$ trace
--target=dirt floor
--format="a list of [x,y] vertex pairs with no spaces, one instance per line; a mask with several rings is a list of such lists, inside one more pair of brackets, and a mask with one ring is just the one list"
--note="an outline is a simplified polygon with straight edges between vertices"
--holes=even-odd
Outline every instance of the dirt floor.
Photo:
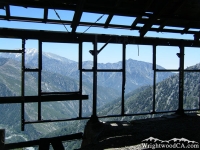
[[161,118],[148,119],[131,121],[129,122],[107,122],[105,127],[103,129],[99,134],[97,139],[94,143],[84,147],[82,150],[90,150],[115,149],[122,150],[137,149],[141,149],[141,148],[137,146],[144,140],[150,137],[153,137],[162,140],[169,140],[175,138],[184,138],[189,140],[190,141],[200,142],[200,115],[198,114],[187,114],[189,115],[181,116],[174,115],[159,117]]

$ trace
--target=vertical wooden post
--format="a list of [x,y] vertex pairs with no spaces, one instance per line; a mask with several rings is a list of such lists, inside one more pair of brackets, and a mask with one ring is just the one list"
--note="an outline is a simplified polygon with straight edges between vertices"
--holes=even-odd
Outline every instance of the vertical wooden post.
[[24,100],[25,92],[25,48],[26,40],[24,39],[22,39],[22,53],[21,68],[21,95],[22,99],[21,106],[21,130],[24,131],[25,118],[24,113],[25,115],[25,102],[24,104],[25,98]]
[[93,62],[93,112],[92,116],[93,120],[98,120],[97,115],[97,53],[98,55],[97,50],[97,36],[96,34],[94,38],[94,44],[93,42],[94,46]]
[[[82,94],[82,74],[83,74],[82,70],[83,70],[82,66],[83,60],[82,61],[83,58],[82,53],[82,49],[83,45],[82,41],[79,41],[79,91],[81,96]],[[79,102],[79,118],[82,118],[82,99],[80,99]]]
[[157,111],[155,110],[156,108],[155,109],[156,102],[155,98],[156,100],[156,95],[155,97],[156,93],[156,46],[154,43],[153,48],[153,70],[154,74],[153,79],[153,105],[152,103],[153,107],[152,110],[153,108],[152,112],[153,114]]
[[5,139],[5,129],[0,129],[0,149],[3,150],[4,149]]
[[39,49],[38,56],[38,69],[39,67],[38,76],[38,94],[39,98],[38,105],[38,120],[42,120],[41,109],[41,99],[42,85],[41,86],[42,80],[42,74],[41,76],[42,72],[42,42],[40,39],[38,42],[38,51]]
[[179,45],[180,51],[180,53],[178,53],[178,57],[180,58],[180,62],[179,75],[179,103],[178,107],[177,114],[182,115],[184,114],[183,103],[184,86],[184,47],[182,44],[180,47]]
[[124,115],[125,111],[124,109],[125,107],[125,103],[124,105],[125,101],[124,97],[125,95],[125,91],[126,77],[126,44],[127,43],[123,42],[122,47],[122,94],[121,109],[121,115]]

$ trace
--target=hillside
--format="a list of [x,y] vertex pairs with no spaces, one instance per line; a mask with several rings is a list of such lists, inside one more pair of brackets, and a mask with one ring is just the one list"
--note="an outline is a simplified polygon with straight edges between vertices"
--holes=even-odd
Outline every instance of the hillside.
[[[21,108],[20,104],[0,104],[0,112],[1,110],[0,116],[1,120],[0,127],[10,131],[6,133],[6,136],[9,137],[9,142],[17,139],[11,137],[12,133],[16,134],[19,133],[24,136],[24,139],[19,137],[17,141],[27,139],[34,139],[39,137],[37,136],[43,136],[49,132],[55,130],[59,128],[64,125],[59,123],[27,125],[26,132],[20,132],[20,120]],[[16,61],[6,58],[0,58],[0,90],[1,88],[0,96],[15,96],[20,95],[20,89],[21,79],[19,69],[20,71],[20,63]],[[54,102],[42,103],[42,115],[43,119],[57,119],[77,117],[78,115],[78,101],[64,101],[62,102]],[[42,75],[43,79],[42,86],[42,90],[47,92],[52,91],[78,91],[78,81],[62,75],[48,72],[43,72]],[[37,73],[27,73],[25,83],[26,88],[25,95],[37,95]],[[98,96],[98,106],[104,105],[107,101],[117,97],[116,91],[111,89],[105,88],[98,86],[99,91]],[[88,116],[91,111],[92,101],[92,85],[89,83],[83,83],[83,93],[89,95],[89,100],[83,102],[83,115]],[[37,120],[37,103],[30,103],[25,105],[25,116],[26,120]],[[56,77],[56,81],[54,80]],[[15,124],[12,123],[15,122]],[[31,128],[31,130],[28,129]]]
[[[178,74],[176,74],[156,84],[156,111],[164,111],[177,110],[178,106],[178,82],[179,78]],[[126,114],[141,113],[151,112],[152,110],[152,98],[153,100],[152,93],[153,89],[152,86],[145,86],[143,87],[138,89],[126,95],[125,100],[125,110]],[[198,72],[186,72],[184,76],[184,88],[185,86],[184,95],[184,109],[198,109],[199,107],[199,100],[200,84],[199,86],[200,77]],[[121,99],[119,98],[111,102],[99,109],[99,115],[103,115],[110,114],[108,115],[120,114],[121,110]],[[195,65],[188,68],[186,68],[192,70],[196,69],[200,69],[200,63]],[[132,117],[133,120],[136,117]]]
[[[131,120],[140,119],[144,118],[145,120],[138,120],[139,122],[132,121],[133,125],[130,129],[131,130],[123,129],[116,132],[117,127],[115,127],[113,131],[103,131],[103,136],[109,135],[110,136],[114,135],[114,138],[106,138],[96,145],[89,145],[90,148],[86,147],[85,149],[101,149],[102,147],[107,148],[121,147],[133,145],[133,141],[130,142],[130,140],[134,140],[135,144],[139,144],[142,140],[149,137],[153,135],[161,139],[165,138],[163,136],[164,133],[166,139],[168,139],[179,136],[182,137],[186,137],[193,140],[193,136],[195,135],[195,130],[191,129],[191,133],[187,132],[181,132],[179,131],[187,129],[185,126],[186,123],[189,128],[191,123],[187,124],[189,119],[190,119],[190,122],[195,122],[195,118],[181,118],[181,121],[172,119],[171,120],[167,119],[163,121],[165,119],[150,121],[149,122],[145,119],[150,117],[150,118],[156,115],[148,115],[146,116],[141,116],[127,117],[100,119],[104,121],[117,120],[128,120],[128,122]],[[178,95],[178,75],[176,74],[169,78],[157,84],[156,95],[156,111],[175,110],[177,109]],[[148,112],[152,111],[152,86],[143,86],[125,95],[125,110],[127,114]],[[193,73],[185,73],[185,93],[184,109],[193,109],[198,108],[199,86],[198,82],[200,78],[197,72]],[[120,114],[121,110],[121,97],[115,100],[98,109],[98,115],[111,115]],[[55,136],[62,135],[63,131],[69,130],[69,128],[75,127],[73,126],[62,128],[53,132],[47,136]],[[68,148],[79,148],[81,141],[73,142],[65,146]],[[85,124],[84,120],[79,122],[74,122],[75,126],[79,127],[79,129],[83,129]],[[187,68],[191,70],[194,69],[200,69],[200,64]],[[198,136],[195,136],[195,140],[199,140]],[[159,132],[158,126],[159,128],[162,126],[161,130]],[[197,125],[193,127],[197,130]],[[167,127],[170,130],[165,131]],[[140,128],[142,124],[143,128]],[[174,132],[168,132],[172,130]],[[172,134],[166,134],[168,133],[174,133]],[[183,122],[185,122],[183,127]]]
[[[151,85],[153,82],[153,74],[152,65],[153,64],[140,61],[132,60],[134,59],[132,59],[126,60],[126,93],[128,93],[139,87],[146,85]],[[74,61],[68,59],[51,53],[43,52],[42,57],[43,67],[43,71],[45,71],[58,74],[72,78],[78,80],[79,76],[78,63]],[[114,88],[116,90],[121,91],[121,85],[122,75],[121,73],[111,72],[112,73],[104,72],[99,72],[98,75],[98,85],[104,87]],[[25,58],[26,66],[28,66],[31,68],[37,68],[38,64],[37,62],[38,60],[38,53],[36,49],[27,49],[26,52]],[[98,63],[98,69],[121,69],[122,67],[122,63],[120,60],[119,62],[113,63]],[[17,54],[0,54],[0,57],[8,58],[19,61],[21,60],[21,55]],[[173,74],[171,73],[159,73],[156,78],[158,83],[164,79],[167,78]],[[92,73],[85,73],[84,71],[83,76],[83,81],[87,83],[92,83],[92,77],[93,79]],[[93,63],[92,61],[84,61],[83,64],[83,68],[86,69],[92,69]],[[157,65],[157,67],[155,68],[164,69],[163,67]]]
[[[36,139],[40,137],[48,136],[51,131],[53,135],[60,135],[63,130],[62,134],[68,134],[72,132],[75,133],[83,129],[85,122],[80,121],[80,128],[72,128],[77,126],[77,122],[72,122],[50,123],[40,124],[26,125],[25,132],[20,132],[20,118],[21,108],[20,104],[1,104],[0,107],[1,112],[0,114],[1,122],[0,127],[6,129],[6,142],[13,142]],[[48,53],[43,53],[42,87],[42,91],[50,92],[55,91],[77,91],[79,87],[77,79],[78,75],[77,62],[72,61],[56,55]],[[7,54],[9,55],[1,54],[0,57],[0,96],[20,96],[21,72],[21,62],[20,64],[21,56],[19,55]],[[97,100],[98,108],[103,106],[120,96],[121,93],[117,91],[121,89],[119,85],[121,82],[121,74],[115,73],[103,73],[98,75],[98,91]],[[127,60],[127,66],[126,93],[142,85],[152,84],[152,64],[137,61],[131,60]],[[60,102],[42,103],[42,119],[58,119],[69,118],[78,116],[78,101],[69,101],[67,102]],[[89,95],[89,100],[83,102],[83,116],[90,116],[92,109],[92,74],[88,73],[83,73],[83,79],[87,82],[83,82],[83,94]],[[37,73],[29,73],[31,72],[25,74],[25,84],[26,88],[25,95],[37,95]],[[31,103],[26,105],[25,110],[25,116],[26,120],[33,120],[37,119],[37,103]],[[37,68],[37,54],[35,50],[30,50],[26,52],[26,68]],[[121,62],[116,63],[98,64],[98,67],[105,69],[119,69]],[[163,80],[173,74],[171,73],[163,73],[158,76],[159,80]],[[91,62],[84,62],[85,69],[93,63]],[[136,91],[139,92],[143,87]],[[68,73],[69,77],[65,75]],[[15,124],[12,124],[14,120]]]

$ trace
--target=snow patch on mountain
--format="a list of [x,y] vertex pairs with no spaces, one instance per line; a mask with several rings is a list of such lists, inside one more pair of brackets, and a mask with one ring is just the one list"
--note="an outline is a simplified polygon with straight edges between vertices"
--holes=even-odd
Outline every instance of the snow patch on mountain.
[[[48,57],[46,58],[52,59],[63,62],[64,63],[77,63],[74,61],[61,56],[48,52],[42,52],[43,57]],[[29,48],[31,49],[26,49],[25,52],[25,60],[27,63],[31,61],[33,59],[38,58],[38,50],[34,48]],[[13,59],[19,61],[21,61],[22,55],[19,53],[13,54],[15,53],[2,53],[1,55],[0,53],[0,57],[8,58]],[[15,49],[18,50],[20,49]]]
[[[153,76],[152,63],[149,63],[135,60],[131,59],[127,59],[129,60],[126,60],[126,92],[129,92],[141,86],[145,85],[149,85],[153,83]],[[51,53],[43,52],[42,55],[42,71],[45,71],[62,75],[70,77],[74,79],[79,79],[79,73],[78,62],[71,60],[61,56]],[[117,90],[121,90],[121,86],[122,74],[119,72],[99,72],[98,75],[98,85],[105,87],[113,88],[113,87]],[[31,49],[26,49],[25,58],[25,67],[30,68],[38,68],[38,50],[33,48]],[[118,61],[120,62],[112,63],[98,63],[98,69],[122,69],[122,61]],[[18,55],[20,54],[0,54],[0,57],[4,57],[9,58],[16,60],[21,61],[21,56]],[[172,75],[172,73],[160,73],[156,75],[157,82],[159,82],[168,77]],[[88,73],[83,73],[83,81],[86,82],[92,83],[93,76],[92,73],[86,72]],[[83,61],[83,69],[92,69],[93,65],[93,61]],[[165,69],[160,66],[157,66],[157,68],[160,68]]]

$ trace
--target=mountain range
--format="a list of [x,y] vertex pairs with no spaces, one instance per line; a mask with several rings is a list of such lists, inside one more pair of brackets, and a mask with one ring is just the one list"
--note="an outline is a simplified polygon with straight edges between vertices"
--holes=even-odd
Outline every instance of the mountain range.
[[[0,128],[5,128],[7,132],[6,133],[7,142],[13,142],[27,140],[31,140],[46,136],[50,133],[55,133],[52,135],[57,135],[75,133],[81,130],[86,121],[72,122],[49,123],[41,124],[34,124],[26,125],[26,128],[24,132],[20,132],[20,104],[0,104],[0,117],[1,118]],[[126,113],[131,113],[150,112],[152,109],[152,89],[153,77],[152,64],[130,59],[126,61],[126,84],[125,109]],[[44,91],[75,91],[79,90],[79,84],[78,79],[79,75],[78,67],[78,63],[69,59],[52,54],[43,52],[42,89]],[[97,97],[98,101],[98,115],[120,114],[121,86],[121,73],[117,73],[98,73],[98,93]],[[21,55],[17,54],[0,54],[0,96],[20,96],[21,72],[21,62],[20,64]],[[178,74],[168,73],[161,73],[157,74],[156,105],[156,111],[169,110],[173,110],[177,108],[178,82]],[[67,101],[65,102],[58,102],[42,103],[42,114],[44,119],[56,119],[76,117],[78,116],[78,101]],[[198,86],[195,84],[199,78],[197,73],[188,73],[185,79],[188,89],[186,92],[185,108],[196,108],[198,91]],[[90,116],[92,111],[92,73],[83,73],[83,94],[89,95],[89,100],[83,101],[83,116]],[[37,95],[37,73],[26,72],[25,77],[26,95]],[[26,68],[37,68],[38,53],[34,48],[26,51]],[[37,103],[30,103],[25,106],[26,113],[25,114],[26,120],[33,120],[37,119]],[[121,69],[121,62],[116,63],[99,63],[97,68],[104,69]],[[87,69],[92,68],[92,61],[85,61],[83,64],[83,68]],[[200,68],[198,64],[192,67]],[[160,65],[156,68],[164,69]],[[78,125],[80,128],[74,128]],[[194,90],[189,90],[193,87]]]
[[[8,139],[9,142],[13,141],[17,141],[29,139],[36,139],[40,135],[44,135],[49,132],[61,127],[63,123],[53,123],[36,125],[26,125],[26,132],[20,132],[20,127],[21,118],[20,116],[21,112],[21,108],[20,104],[0,104],[0,116],[1,120],[0,127],[6,129],[6,137],[10,137]],[[7,58],[0,58],[0,90],[1,88],[0,97],[13,96],[19,96],[21,91],[21,71],[20,73],[21,66],[20,62]],[[74,118],[78,116],[78,109],[79,111],[78,101],[64,101],[60,102],[50,102],[42,103],[42,119],[61,119]],[[58,91],[60,92],[65,91],[77,91],[80,83],[76,80],[69,77],[54,73],[44,71],[42,74],[43,81],[42,82],[42,90],[47,92]],[[25,95],[28,96],[33,95],[37,95],[37,74],[29,72],[25,74]],[[109,100],[112,100],[113,98],[117,98],[116,90],[111,89],[98,86],[99,91],[98,100],[98,105],[101,106]],[[92,102],[92,84],[88,83],[83,83],[83,94],[88,94],[90,99],[83,102],[83,116],[90,116],[91,112]],[[25,105],[25,117],[26,121],[31,120],[37,120],[37,103],[29,103]],[[18,135],[17,133],[21,133]]]
[[[175,111],[178,109],[179,93],[179,74],[175,74],[170,77],[156,84],[155,105],[155,111],[159,112],[166,111]],[[125,97],[125,114],[145,113],[152,112],[153,106],[153,87],[151,86],[144,86],[142,87],[137,89],[132,92],[128,93]],[[200,107],[200,96],[199,98],[200,92],[200,77],[198,72],[185,72],[184,75],[184,110],[199,109]],[[99,115],[104,115],[108,114],[111,115],[116,114],[120,114],[121,110],[121,100],[122,99],[118,98],[117,99],[109,103],[100,108],[99,109]],[[189,70],[200,70],[200,63],[193,66],[186,68]],[[136,116],[132,116],[134,117],[127,117],[130,119],[134,119],[139,118]],[[150,117],[154,116],[153,114],[152,116],[148,116]],[[122,118],[122,120],[124,119],[126,118]]]
[[[130,59],[126,61],[126,93],[128,93],[141,86],[146,85],[152,85],[153,81],[153,74],[152,65],[153,64],[144,62],[131,59]],[[70,77],[77,80],[79,79],[79,76],[78,63],[74,61],[68,59],[51,53],[43,52],[42,56],[42,60],[43,66],[42,70],[45,71],[62,75]],[[99,72],[98,75],[98,85],[104,87],[113,88],[116,90],[121,91],[122,81],[121,83],[122,77],[122,73],[116,72]],[[35,49],[28,49],[25,54],[25,64],[27,68],[37,68],[38,66],[38,51]],[[122,67],[122,63],[120,60],[119,62],[113,63],[98,63],[98,69],[121,69]],[[13,60],[21,61],[21,55],[19,54],[0,54],[0,57],[9,58]],[[166,78],[167,78],[173,74],[169,72],[165,72],[167,73],[160,73],[156,75],[156,81],[159,82]],[[93,75],[92,73],[84,72],[83,73],[83,82],[92,83]],[[93,65],[93,61],[84,61],[83,64],[83,69],[92,69]],[[159,65],[158,64],[156,68],[161,69],[165,69]]]

